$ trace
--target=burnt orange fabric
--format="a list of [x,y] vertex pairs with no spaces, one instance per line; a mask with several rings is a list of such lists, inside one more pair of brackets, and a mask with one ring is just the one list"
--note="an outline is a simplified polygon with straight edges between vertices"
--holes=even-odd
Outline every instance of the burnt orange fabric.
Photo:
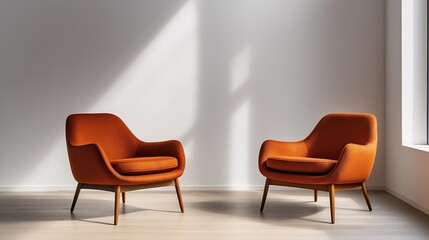
[[[176,140],[172,140],[160,142],[144,142],[136,138],[120,118],[112,114],[104,113],[94,113],[92,114],[74,114],[67,117],[66,124],[66,140],[70,164],[73,176],[80,183],[107,185],[131,185],[153,183],[171,180],[178,178],[183,174],[186,162],[182,144]],[[156,156],[163,156],[172,157],[177,159],[177,167],[168,171],[148,174],[134,175],[125,175],[116,171],[112,165],[111,160],[131,158],[150,157]]]
[[329,172],[334,167],[337,162],[336,160],[327,159],[319,158],[301,157],[291,156],[274,156],[268,158],[266,162],[268,168],[276,170],[289,172],[296,173],[301,173],[320,174]]
[[[322,118],[308,137],[303,140],[295,142],[287,142],[272,140],[268,140],[263,143],[260,150],[259,159],[259,168],[261,173],[266,177],[270,179],[286,182],[310,184],[337,184],[360,183],[366,181],[372,170],[375,158],[377,145],[377,125],[376,118],[373,114],[355,113],[334,113],[326,115]],[[292,157],[315,158],[338,160],[331,170],[322,175],[302,174],[303,169],[300,174],[289,172],[274,170],[267,165],[267,160],[277,156],[288,158]]]
[[159,157],[149,157],[131,158],[119,159],[111,160],[110,162],[113,167],[118,173],[126,175],[135,175],[153,173],[163,172],[167,171],[172,170],[178,166],[178,162],[176,158],[172,157],[161,156]]

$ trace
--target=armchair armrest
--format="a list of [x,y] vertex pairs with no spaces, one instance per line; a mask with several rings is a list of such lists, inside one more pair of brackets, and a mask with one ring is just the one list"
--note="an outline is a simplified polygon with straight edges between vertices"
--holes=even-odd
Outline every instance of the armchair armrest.
[[140,141],[138,147],[136,155],[140,157],[159,156],[169,156],[176,157],[178,161],[178,167],[184,170],[186,162],[183,146],[180,141],[174,140],[167,140],[169,141],[153,142],[146,142]]
[[267,140],[265,141],[264,141],[261,147],[259,155],[259,165],[261,166],[269,157],[274,156],[306,156],[308,151],[307,147],[304,141],[292,142],[285,142],[273,140]]
[[356,183],[365,182],[369,176],[372,170],[373,165],[375,160],[376,150],[376,145],[364,145],[354,144],[350,143],[345,146],[342,151],[338,160],[338,162],[332,171],[330,175],[330,179],[333,180],[333,183],[339,182],[340,183]]
[[73,176],[74,176],[75,180],[81,183],[102,184],[111,184],[117,181],[120,176],[113,168],[107,158],[103,150],[99,145],[95,143],[80,145],[75,145],[67,144],[69,159]]

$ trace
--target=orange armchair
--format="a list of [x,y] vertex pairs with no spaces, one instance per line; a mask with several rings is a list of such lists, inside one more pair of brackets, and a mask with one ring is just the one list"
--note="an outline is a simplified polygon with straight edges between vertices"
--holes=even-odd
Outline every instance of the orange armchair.
[[156,187],[175,185],[177,195],[181,211],[184,211],[178,178],[183,174],[185,167],[185,157],[182,145],[179,141],[173,140],[161,142],[144,142],[135,137],[120,118],[112,114],[99,113],[101,114],[74,114],[67,117],[66,124],[66,138],[69,160],[73,176],[78,183],[70,211],[73,212],[81,189],[96,189],[110,191],[115,193],[114,224],[118,224],[118,215],[119,203],[121,192],[123,204],[125,202],[125,192],[133,190]]
[[275,185],[304,188],[314,190],[314,201],[317,201],[317,190],[330,192],[331,223],[335,223],[335,191],[353,188],[361,188],[369,210],[372,209],[364,183],[370,175],[375,159],[377,143],[377,124],[375,116],[370,114],[344,113],[335,113],[327,115],[322,118],[308,137],[301,141],[295,142],[284,142],[272,140],[265,141],[261,146],[259,158],[259,170],[266,177],[266,181],[260,211],[263,211],[268,191],[270,185]]

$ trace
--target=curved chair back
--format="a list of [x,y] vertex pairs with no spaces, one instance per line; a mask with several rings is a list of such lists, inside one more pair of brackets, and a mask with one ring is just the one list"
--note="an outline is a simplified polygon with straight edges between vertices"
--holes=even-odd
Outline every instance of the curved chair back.
[[67,143],[73,146],[77,146],[94,143],[99,145],[102,148],[108,159],[128,158],[136,154],[138,144],[138,140],[132,133],[120,118],[112,114],[104,113],[99,113],[95,114],[74,114],[67,117],[66,124],[66,135]]
[[327,115],[322,118],[311,133],[304,141],[308,148],[308,156],[312,157],[334,159],[338,159],[345,145],[352,143],[363,145],[376,145],[377,141],[377,125],[375,116],[371,114],[343,113],[335,113]]

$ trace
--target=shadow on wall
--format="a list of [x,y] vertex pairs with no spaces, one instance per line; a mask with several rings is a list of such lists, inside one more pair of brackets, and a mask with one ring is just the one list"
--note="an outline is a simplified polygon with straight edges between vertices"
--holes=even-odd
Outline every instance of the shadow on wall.
[[[4,185],[30,184],[51,185],[68,185],[73,183],[67,161],[64,139],[64,122],[67,115],[76,112],[112,112],[118,114],[136,135],[145,141],[179,139],[184,143],[188,164],[182,181],[182,185],[263,185],[263,179],[257,168],[257,158],[260,145],[264,139],[299,140],[306,136],[322,116],[329,112],[344,111],[370,112],[376,114],[380,123],[384,123],[384,102],[379,99],[384,93],[384,28],[384,1],[283,1],[279,0],[261,1],[238,0],[234,1],[81,1],[59,2],[42,0],[33,2],[10,1],[0,3],[0,34],[8,37],[0,39],[1,52],[5,57],[0,60],[0,73],[5,81],[0,89],[1,123],[1,143],[0,162],[10,164],[10,169],[1,168],[0,181]],[[381,127],[378,165],[375,172],[379,179],[383,179],[384,141]]]

